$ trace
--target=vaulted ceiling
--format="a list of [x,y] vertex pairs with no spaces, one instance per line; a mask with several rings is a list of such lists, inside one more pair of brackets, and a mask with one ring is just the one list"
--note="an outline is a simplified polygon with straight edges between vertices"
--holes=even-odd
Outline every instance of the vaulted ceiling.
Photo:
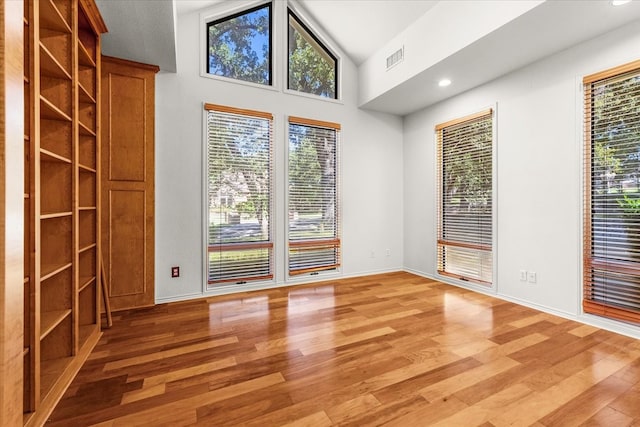
[[[400,115],[404,115],[476,86],[546,56],[624,25],[636,23],[640,32],[640,0],[618,8],[611,7],[609,0],[547,0],[529,2],[533,4],[532,9],[461,48],[454,49],[436,63],[432,64],[368,99],[361,99],[361,107]],[[298,0],[300,4],[361,70],[367,65],[366,61],[417,23],[425,22],[424,17],[446,9],[442,3],[455,0]],[[103,52],[108,55],[159,65],[163,71],[176,72],[176,22],[179,15],[197,12],[217,3],[234,0],[96,0],[110,32],[103,37]],[[445,91],[425,90],[437,76],[445,72],[454,77],[458,83]],[[424,49],[441,48],[448,40],[435,38],[424,41]],[[474,0],[494,8],[509,2],[525,0]],[[464,32],[466,27],[454,30]],[[472,68],[464,64],[475,63]]]
[[[229,0],[97,0],[98,5],[110,32],[103,37],[103,49],[108,55],[117,56],[142,62],[153,62],[166,71],[176,71],[175,52],[168,48],[175,31],[172,23],[174,18],[180,15],[202,11],[216,4]],[[435,5],[438,1],[422,0],[302,0],[298,2],[309,12],[324,30],[356,64],[360,64],[378,48],[403,30]],[[139,43],[132,42],[137,39]]]

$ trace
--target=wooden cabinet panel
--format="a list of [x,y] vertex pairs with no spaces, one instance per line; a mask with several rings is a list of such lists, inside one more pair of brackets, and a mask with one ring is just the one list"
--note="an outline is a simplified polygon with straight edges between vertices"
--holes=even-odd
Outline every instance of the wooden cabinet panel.
[[110,137],[109,152],[109,179],[113,181],[145,181],[146,141],[145,122],[147,118],[145,114],[146,108],[146,81],[144,77],[128,76],[113,73],[109,74],[108,87],[110,113],[109,122]]
[[155,77],[158,67],[107,57],[102,57],[102,139],[101,158],[103,174],[101,180],[102,200],[106,202],[101,210],[101,234],[107,286],[112,310],[117,310],[154,305],[155,301],[154,266],[154,117],[155,101],[154,97]]
[[145,191],[114,190],[109,193],[109,252],[110,256],[109,271],[111,285],[110,296],[115,297],[130,296],[132,300],[137,300],[144,304],[147,284],[145,270],[145,261],[147,257],[145,239],[146,232],[145,219]]

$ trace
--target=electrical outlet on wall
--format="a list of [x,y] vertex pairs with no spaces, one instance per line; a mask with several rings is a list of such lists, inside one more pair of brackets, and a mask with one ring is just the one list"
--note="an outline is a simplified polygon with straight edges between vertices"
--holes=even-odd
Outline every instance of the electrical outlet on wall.
[[521,281],[527,281],[528,277],[527,272],[526,270],[520,270],[519,274],[520,280]]
[[180,276],[180,267],[178,266],[175,266],[171,267],[171,276],[172,278],[176,278]]
[[531,283],[536,283],[537,279],[537,275],[536,272],[534,272],[530,271],[529,273],[528,271],[528,282]]

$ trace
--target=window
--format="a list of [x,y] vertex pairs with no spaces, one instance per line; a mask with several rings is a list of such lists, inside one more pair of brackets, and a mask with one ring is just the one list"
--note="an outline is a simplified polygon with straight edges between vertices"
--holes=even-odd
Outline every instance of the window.
[[239,80],[266,85],[271,85],[272,79],[271,50],[271,2],[252,9],[208,23],[207,28],[207,73]]
[[476,114],[436,126],[437,140],[438,193],[437,268],[439,273],[462,280],[488,285],[492,284],[492,197],[492,110]]
[[584,78],[585,124],[585,178],[583,306],[585,312],[640,323],[640,62],[637,62],[589,76]]
[[288,88],[294,90],[333,99],[337,99],[337,59],[302,22],[290,9],[288,15]]
[[338,268],[340,264],[340,241],[338,175],[339,165],[338,147],[340,124],[323,122],[294,117],[289,117],[288,190],[288,269],[290,276]]
[[271,225],[272,193],[272,134],[273,120],[271,114],[206,104],[207,116],[207,183],[208,203],[207,207],[208,279],[209,286],[227,282],[241,283],[250,280],[266,280],[272,278],[273,248]]

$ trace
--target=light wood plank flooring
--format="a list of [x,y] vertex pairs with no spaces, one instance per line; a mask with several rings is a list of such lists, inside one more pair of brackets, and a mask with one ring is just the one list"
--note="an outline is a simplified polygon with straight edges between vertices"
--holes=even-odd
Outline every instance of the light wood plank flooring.
[[512,425],[567,426],[575,425],[640,426],[640,341],[406,273],[395,273],[161,305],[148,309],[116,313],[113,322],[50,418],[50,426],[178,426],[198,424],[208,426],[328,426],[332,425],[455,426],[501,426]]

